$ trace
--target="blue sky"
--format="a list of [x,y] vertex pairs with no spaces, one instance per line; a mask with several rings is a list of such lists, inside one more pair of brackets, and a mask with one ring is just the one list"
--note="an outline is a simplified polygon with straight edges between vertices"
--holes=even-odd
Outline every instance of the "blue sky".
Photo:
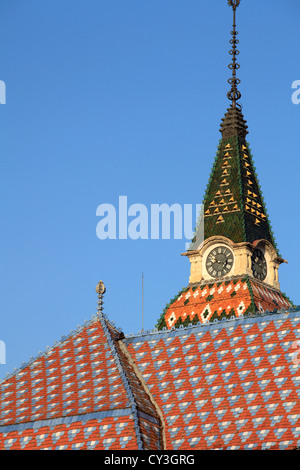
[[[167,302],[189,281],[189,262],[181,254],[185,249],[185,240],[99,240],[96,235],[96,208],[103,203],[117,204],[120,195],[127,195],[129,204],[201,204],[220,137],[219,126],[227,107],[229,44],[232,17],[226,1],[173,0],[0,0],[0,78],[7,86],[7,104],[0,107],[1,211],[1,290],[0,339],[6,343],[7,365],[0,365],[0,378],[92,316],[96,311],[95,285],[101,278],[107,286],[104,311],[127,333],[140,331],[141,327],[141,275],[144,271],[144,328],[153,328]],[[293,80],[300,80],[298,49],[300,5],[298,0],[243,0],[238,10],[239,55],[243,111],[250,127],[248,137],[271,222],[281,254],[290,263],[280,268],[281,288],[296,304],[300,304],[298,272],[299,258],[298,234],[299,228],[299,139],[300,107],[291,102]]]

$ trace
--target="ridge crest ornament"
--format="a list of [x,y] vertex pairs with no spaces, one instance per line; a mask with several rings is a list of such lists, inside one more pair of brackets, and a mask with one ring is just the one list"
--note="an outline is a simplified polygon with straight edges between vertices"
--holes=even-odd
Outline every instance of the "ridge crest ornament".
[[233,30],[231,33],[232,37],[230,40],[230,44],[233,46],[229,53],[232,57],[232,63],[228,66],[231,71],[232,69],[232,77],[227,81],[231,86],[231,90],[227,94],[228,99],[232,102],[232,106],[233,108],[237,107],[241,108],[241,106],[236,102],[241,98],[241,94],[237,87],[240,83],[240,79],[236,78],[236,72],[240,67],[236,60],[238,54],[240,53],[237,49],[237,45],[239,44],[239,40],[237,38],[238,33],[236,30],[236,8],[240,5],[240,0],[228,0],[228,4],[233,8]]
[[96,292],[98,295],[102,295],[106,292],[106,288],[103,282],[104,281],[99,281],[99,282],[96,287]]
[[101,280],[100,280],[97,285],[95,289],[97,294],[98,294],[97,311],[98,315],[103,316],[103,297],[106,291],[106,288],[103,281]]

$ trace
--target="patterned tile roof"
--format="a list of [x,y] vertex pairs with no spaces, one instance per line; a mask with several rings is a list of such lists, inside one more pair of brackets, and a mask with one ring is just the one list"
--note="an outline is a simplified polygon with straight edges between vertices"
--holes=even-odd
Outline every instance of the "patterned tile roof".
[[277,246],[266,209],[264,200],[249,145],[244,138],[236,137],[224,137],[220,142],[207,187],[204,199],[204,229],[205,239],[218,235],[224,236],[236,243],[241,242],[251,242],[263,239],[268,240],[277,250]]
[[0,449],[13,448],[33,449],[38,448],[82,448],[109,449],[112,445],[114,449],[150,448],[158,448],[162,447],[161,423],[154,404],[126,354],[118,343],[123,336],[104,316],[96,316],[84,327],[64,338],[58,343],[2,382],[0,386]]
[[293,360],[295,352],[294,343],[300,336],[300,311],[258,315],[214,322],[206,325],[198,325],[170,330],[160,331],[138,336],[127,337],[124,341],[143,375],[148,387],[162,411],[164,416],[167,449],[292,449],[300,446],[300,364]]
[[101,412],[50,420],[45,420],[19,425],[1,426],[0,431],[0,450],[74,450],[121,449],[128,450],[137,449],[137,444],[134,419],[132,414],[128,408],[123,410],[114,410],[107,412]]
[[245,315],[252,313],[278,310],[290,308],[291,304],[282,293],[258,281],[245,276],[246,277],[237,277],[217,282],[203,283],[186,287],[173,299],[164,311],[157,325],[159,329],[166,327],[170,329],[182,325],[186,326],[190,323],[204,323],[225,317]]
[[101,314],[30,362],[0,384],[0,449],[108,449],[113,450],[154,449],[292,449],[300,446],[300,372],[299,361],[294,360],[294,344],[300,337],[300,310],[282,313],[266,314],[218,319],[208,323],[150,332],[126,337]]

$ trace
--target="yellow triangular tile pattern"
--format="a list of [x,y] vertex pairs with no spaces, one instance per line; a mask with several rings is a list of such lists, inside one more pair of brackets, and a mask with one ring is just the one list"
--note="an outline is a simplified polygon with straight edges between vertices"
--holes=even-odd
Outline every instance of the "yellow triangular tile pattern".
[[[209,209],[205,211],[205,216],[210,217],[219,214],[240,211],[237,202],[233,196],[230,187],[231,174],[230,171],[231,166],[230,163],[232,156],[233,149],[230,144],[227,144],[222,152],[224,153],[223,158],[221,179],[220,188],[215,194],[212,202],[211,200],[210,207],[216,207],[213,211]],[[224,222],[224,218],[221,216],[216,219],[216,223],[220,223]],[[230,186],[227,188],[222,189],[222,186]]]
[[267,216],[264,209],[264,205],[259,184],[258,183],[250,152],[246,143],[237,137],[230,137],[230,138],[222,140],[216,158],[204,201],[205,209],[204,211],[205,239],[215,235],[222,235],[236,242],[248,241],[252,242],[259,239],[267,239],[272,243],[273,239]]
[[[248,188],[245,196],[245,210],[249,213],[254,216],[254,221],[255,225],[260,225],[261,220],[266,220],[266,215],[264,214],[262,205],[256,200],[260,198],[256,193],[249,189]],[[248,149],[242,144],[243,156],[242,158],[244,170],[244,176],[247,182],[247,187],[250,188],[255,186],[255,176],[250,165],[249,160]]]

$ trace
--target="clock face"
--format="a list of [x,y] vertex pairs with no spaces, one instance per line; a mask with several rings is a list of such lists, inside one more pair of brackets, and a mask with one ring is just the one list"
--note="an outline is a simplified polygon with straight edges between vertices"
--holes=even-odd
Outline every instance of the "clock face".
[[253,253],[252,256],[252,269],[254,277],[262,281],[266,278],[267,274],[267,264],[265,258],[261,250],[256,249]]
[[215,248],[208,254],[206,262],[206,267],[208,274],[215,278],[223,277],[231,271],[233,264],[234,258],[233,254],[230,249],[224,246],[220,246]]

